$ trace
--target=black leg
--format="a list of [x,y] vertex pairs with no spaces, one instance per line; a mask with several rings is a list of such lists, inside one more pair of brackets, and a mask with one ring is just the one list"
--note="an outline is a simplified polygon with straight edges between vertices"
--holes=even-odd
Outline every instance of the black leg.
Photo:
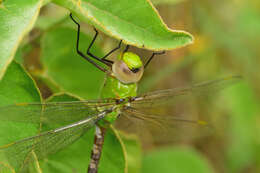
[[[98,30],[97,32],[96,28],[94,28],[95,34],[95,35],[90,44],[88,48],[86,53],[93,58],[100,61],[101,62],[102,62],[107,65],[110,66],[113,64],[113,61],[108,60],[104,59],[110,54],[113,53],[113,49],[111,53],[111,50],[108,55],[106,55],[102,58],[100,58],[94,55],[90,52],[90,50],[94,43],[98,35]],[[117,47],[116,51],[118,49]],[[121,41],[120,42],[121,44]]]
[[123,53],[127,52],[130,46],[128,45],[127,45],[124,50],[123,52],[125,52]]
[[[70,16],[73,21],[77,26],[78,27],[77,32],[77,36],[76,49],[78,54],[92,64],[99,69],[104,72],[107,72],[107,69],[104,68],[99,65],[88,57],[82,53],[79,49],[79,45],[80,31],[80,27],[79,23],[75,20],[74,19],[72,16],[72,13],[70,13]],[[109,66],[111,66],[111,64],[107,62],[105,62],[101,60],[98,58],[93,58]]]
[[155,55],[160,55],[165,53],[165,51],[161,51],[163,52],[154,52],[152,55],[145,64],[144,67],[145,69],[147,66],[153,58]]
[[101,58],[104,59],[114,52],[115,51],[121,47],[122,40],[121,39],[117,47],[112,50],[103,57]]

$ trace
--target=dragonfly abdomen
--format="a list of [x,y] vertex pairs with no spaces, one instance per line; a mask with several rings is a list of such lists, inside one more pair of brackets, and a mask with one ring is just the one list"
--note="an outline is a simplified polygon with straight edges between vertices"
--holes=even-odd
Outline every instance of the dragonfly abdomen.
[[104,128],[102,128],[98,126],[96,126],[96,130],[94,142],[93,147],[91,154],[91,159],[88,169],[88,173],[97,173],[99,162],[101,156],[103,144],[104,142],[104,136],[106,132],[106,129]]

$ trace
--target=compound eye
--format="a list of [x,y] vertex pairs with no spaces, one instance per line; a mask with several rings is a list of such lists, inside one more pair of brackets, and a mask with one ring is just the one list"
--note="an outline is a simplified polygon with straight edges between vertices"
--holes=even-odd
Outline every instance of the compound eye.
[[126,84],[130,83],[134,83],[138,82],[141,78],[143,74],[144,69],[142,65],[140,68],[132,68],[131,70],[123,60],[118,60],[113,63],[112,70],[116,78],[121,81],[121,82]]

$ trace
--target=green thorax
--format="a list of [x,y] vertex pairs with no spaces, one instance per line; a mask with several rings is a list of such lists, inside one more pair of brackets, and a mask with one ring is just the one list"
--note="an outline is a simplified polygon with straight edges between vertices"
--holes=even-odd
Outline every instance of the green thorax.
[[[125,98],[131,96],[133,97],[136,96],[137,88],[137,83],[125,84],[121,82],[117,79],[113,77],[107,75],[102,89],[100,97],[103,98],[117,98],[115,99]],[[113,112],[112,112],[108,115],[105,116],[105,118],[99,121],[99,125],[104,126],[105,126],[110,123],[113,123],[117,118],[120,112],[119,113],[120,105],[119,105],[117,110]]]
[[101,92],[101,98],[115,98],[120,99],[118,98],[123,98],[131,96],[136,96],[137,86],[137,84],[135,83],[125,84],[121,82],[117,79],[113,77],[107,75],[105,80],[104,85]]
[[[142,75],[143,71],[143,65],[141,60],[139,56],[131,52],[124,52],[118,56],[118,58],[114,63],[112,67],[112,73],[106,76],[100,97],[103,98],[112,98],[119,99],[129,97],[134,97],[136,96],[137,88],[137,82]],[[121,106],[125,104],[123,102],[121,105],[117,105],[117,108],[112,112],[107,115],[101,120],[100,120],[98,124],[103,127],[105,127],[115,121],[120,113]],[[125,82],[130,79],[131,82]],[[136,80],[131,80],[131,79],[135,79]]]

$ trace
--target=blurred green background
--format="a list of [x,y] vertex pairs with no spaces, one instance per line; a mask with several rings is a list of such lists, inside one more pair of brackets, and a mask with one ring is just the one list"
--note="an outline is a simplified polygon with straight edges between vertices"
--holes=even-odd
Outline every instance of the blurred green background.
[[[213,79],[231,74],[239,74],[243,76],[243,81],[222,92],[218,97],[210,97],[206,104],[196,104],[196,111],[202,114],[209,115],[215,119],[217,132],[212,135],[187,142],[181,142],[171,146],[160,146],[149,149],[144,148],[141,167],[144,172],[230,172],[239,173],[260,172],[260,74],[259,61],[260,51],[259,47],[260,41],[260,0],[247,1],[237,0],[226,1],[222,0],[175,0],[153,1],[162,18],[170,28],[184,30],[190,32],[195,38],[194,44],[186,47],[171,51],[154,59],[147,69],[139,87],[139,93],[149,91],[183,86],[191,83]],[[36,80],[45,99],[53,93],[67,91],[85,99],[98,98],[98,93],[103,82],[104,74],[77,56],[75,51],[76,27],[68,17],[68,11],[54,5],[47,5],[42,9],[34,29],[20,47],[16,55],[16,60],[24,64]],[[118,40],[114,40],[101,33],[96,43],[97,47],[92,50],[97,54],[103,55],[117,45]],[[85,51],[94,33],[92,27],[82,22],[82,29],[85,35],[81,34],[81,49]],[[131,47],[131,51],[135,52],[143,57],[149,57],[152,52]],[[132,172],[139,172],[133,168]]]
[[[260,136],[260,99],[259,95],[260,85],[259,59],[260,53],[259,47],[260,39],[260,1],[256,0],[247,1],[239,0],[221,1],[213,0],[209,1],[203,0],[186,0],[173,5],[167,4],[162,4],[157,6],[159,12],[166,23],[171,28],[185,29],[194,35],[196,41],[193,45],[174,51],[168,52],[166,57],[156,58],[152,64],[149,72],[153,74],[149,81],[148,73],[145,79],[149,84],[154,84],[152,80],[158,78],[158,84],[153,86],[163,88],[175,85],[187,80],[197,81],[211,79],[217,76],[232,73],[240,74],[244,77],[243,82],[236,86],[230,90],[226,90],[219,99],[213,99],[215,107],[202,106],[200,111],[214,116],[220,118],[217,125],[219,134],[210,137],[202,139],[197,143],[190,144],[197,150],[207,159],[215,172],[260,172],[260,152],[259,148]],[[162,69],[162,62],[165,63]],[[156,74],[155,71],[156,67],[158,70]]]

